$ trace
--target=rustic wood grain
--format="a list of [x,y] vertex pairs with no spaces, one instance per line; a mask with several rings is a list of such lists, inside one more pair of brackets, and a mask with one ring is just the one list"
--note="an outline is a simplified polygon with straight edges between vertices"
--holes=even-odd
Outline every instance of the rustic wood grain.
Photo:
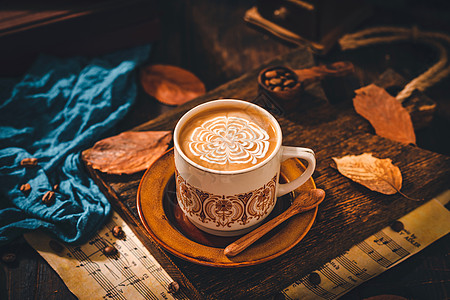
[[[43,299],[55,300],[60,299],[71,300],[76,298],[70,291],[54,270],[45,261],[41,259],[39,254],[23,239],[18,239],[11,243],[0,248],[0,255],[4,253],[14,253],[16,256],[16,262],[9,264],[0,263],[0,272],[4,274],[4,278],[0,273],[0,283],[2,286],[0,289],[0,299],[33,299],[30,295],[30,291],[34,291]],[[7,286],[6,292],[3,291],[3,285]],[[14,280],[17,278],[22,278],[22,280]]]
[[36,1],[19,0],[17,1],[3,1],[0,11],[0,62],[2,66],[0,74],[4,77],[22,76],[32,64],[38,55],[42,53],[51,54],[59,56],[98,55],[107,53],[153,41],[158,38],[160,25],[156,9],[157,1],[133,0],[129,1],[113,0],[103,0],[91,2],[83,1]]
[[[344,177],[331,167],[331,157],[371,152],[378,158],[390,158],[402,171],[404,179],[402,191],[414,198],[429,199],[445,188],[450,178],[450,158],[412,146],[402,144],[373,135],[373,130],[369,123],[355,112],[348,102],[332,105],[327,102],[322,91],[317,84],[307,88],[295,110],[282,112],[278,118],[283,130],[285,145],[310,147],[316,151],[318,164],[314,176],[318,188],[325,189],[327,196],[319,211],[320,216],[311,230],[299,244],[285,254],[269,262],[260,265],[236,269],[224,269],[202,266],[187,262],[169,254],[165,254],[174,265],[168,265],[162,261],[164,267],[178,269],[186,277],[187,286],[191,286],[204,298],[213,299],[262,298],[278,292],[295,280],[307,274],[369,236],[423,203],[407,200],[398,194],[388,196],[376,193]],[[135,128],[135,130],[172,130],[179,118],[185,111],[198,104],[213,99],[230,97],[251,100],[258,95],[256,80],[259,70],[267,66],[280,64],[293,68],[312,65],[312,56],[306,51],[298,50],[248,73],[243,76],[220,87],[203,96],[156,119]],[[112,177],[96,172],[97,183],[106,185],[116,196],[111,202],[119,202],[119,207],[138,225],[135,203],[136,199],[136,188],[142,174]],[[159,249],[156,256],[160,258]]]

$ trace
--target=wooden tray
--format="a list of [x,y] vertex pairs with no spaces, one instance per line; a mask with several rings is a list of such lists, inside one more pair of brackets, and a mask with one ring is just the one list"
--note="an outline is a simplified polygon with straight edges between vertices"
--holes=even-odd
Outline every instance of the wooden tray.
[[[390,158],[403,174],[402,192],[416,198],[430,199],[448,187],[450,180],[450,157],[402,144],[376,136],[370,124],[356,113],[351,105],[351,97],[346,102],[330,105],[318,84],[307,87],[297,108],[287,111],[277,118],[283,130],[283,144],[287,146],[304,146],[316,151],[317,165],[313,178],[318,188],[324,189],[327,195],[326,202],[321,205],[315,223],[299,244],[280,256],[264,263],[242,268],[218,268],[196,264],[179,258],[164,250],[142,226],[138,217],[136,205],[137,189],[143,173],[127,176],[112,176],[100,173],[87,166],[95,180],[104,190],[113,205],[121,214],[170,275],[194,298],[231,299],[265,298],[277,293],[297,280],[320,267],[364,239],[380,230],[418,206],[422,203],[410,201],[398,194],[388,196],[374,192],[344,177],[331,167],[332,157],[370,152],[377,158]],[[258,93],[256,79],[260,70],[271,65],[283,65],[296,69],[312,65],[312,55],[306,51],[299,50],[262,66],[194,100],[134,129],[139,130],[172,130],[180,117],[192,107],[209,100],[223,98],[254,99]]]

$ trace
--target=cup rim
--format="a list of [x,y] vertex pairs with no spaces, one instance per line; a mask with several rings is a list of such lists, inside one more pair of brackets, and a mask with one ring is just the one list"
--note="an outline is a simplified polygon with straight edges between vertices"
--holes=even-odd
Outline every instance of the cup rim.
[[[278,153],[281,147],[282,141],[282,133],[280,125],[273,115],[263,108],[253,103],[244,100],[236,99],[221,99],[217,100],[212,100],[194,107],[184,114],[178,121],[175,127],[173,136],[174,146],[177,151],[182,158],[191,165],[201,170],[212,173],[226,175],[247,173],[257,169],[265,165],[273,159]],[[244,169],[236,170],[217,170],[205,167],[192,161],[180,148],[178,138],[181,128],[191,116],[204,110],[210,107],[219,105],[222,103],[235,103],[249,105],[264,114],[274,125],[277,135],[277,143],[273,151],[266,159],[255,165]]]

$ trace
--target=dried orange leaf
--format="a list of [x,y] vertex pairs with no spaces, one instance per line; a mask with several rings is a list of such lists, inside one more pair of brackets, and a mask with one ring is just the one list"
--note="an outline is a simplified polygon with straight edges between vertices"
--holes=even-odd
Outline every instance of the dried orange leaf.
[[373,157],[371,153],[365,153],[358,156],[350,155],[339,158],[334,157],[332,158],[336,163],[338,171],[343,175],[358,183],[363,185],[372,190],[385,194],[394,194],[400,191],[402,184],[402,176],[399,168],[393,165],[391,159],[381,159]]
[[109,174],[132,174],[146,169],[166,151],[172,138],[171,131],[148,131],[146,132],[125,132],[113,137],[104,139],[98,142],[90,149],[83,152],[83,159],[93,168]]
[[377,135],[393,140],[404,143],[416,144],[416,139],[413,126],[410,115],[400,102],[393,97],[383,89],[373,84],[362,88],[355,91],[356,95],[353,102],[356,112],[368,120],[375,129]]
[[206,90],[202,81],[192,73],[184,69],[175,66],[165,65],[151,65],[142,69],[140,73],[140,81],[145,92],[152,96],[162,103],[170,105],[180,105],[204,94]]

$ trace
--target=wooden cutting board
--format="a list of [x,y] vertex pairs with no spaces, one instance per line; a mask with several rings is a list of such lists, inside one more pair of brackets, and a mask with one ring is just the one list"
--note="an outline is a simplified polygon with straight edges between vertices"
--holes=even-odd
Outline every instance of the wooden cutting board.
[[[182,260],[162,250],[142,228],[136,209],[136,195],[138,185],[143,173],[131,175],[113,176],[101,173],[87,166],[88,171],[110,199],[112,204],[126,220],[170,275],[182,285],[192,298],[228,299],[243,298],[264,298],[277,293],[295,281],[339,255],[352,246],[378,231],[421,204],[404,198],[398,194],[388,196],[374,192],[344,177],[331,167],[332,157],[370,152],[377,158],[390,158],[403,174],[402,192],[414,198],[430,199],[448,187],[450,176],[450,158],[414,146],[402,144],[376,136],[370,124],[352,110],[351,99],[331,105],[320,86],[316,84],[306,88],[296,109],[284,112],[278,118],[283,130],[283,144],[289,146],[303,146],[315,149],[318,164],[313,177],[318,188],[324,189],[327,195],[325,201],[320,205],[318,217],[309,233],[299,244],[278,258],[260,265],[242,268],[223,269],[198,265]],[[269,65],[282,65],[297,69],[314,65],[312,55],[305,50],[299,50],[271,62],[194,100],[134,129],[139,130],[172,130],[183,113],[202,102],[220,98],[254,99],[258,95],[256,79],[259,71]],[[390,75],[389,85],[396,84]]]

